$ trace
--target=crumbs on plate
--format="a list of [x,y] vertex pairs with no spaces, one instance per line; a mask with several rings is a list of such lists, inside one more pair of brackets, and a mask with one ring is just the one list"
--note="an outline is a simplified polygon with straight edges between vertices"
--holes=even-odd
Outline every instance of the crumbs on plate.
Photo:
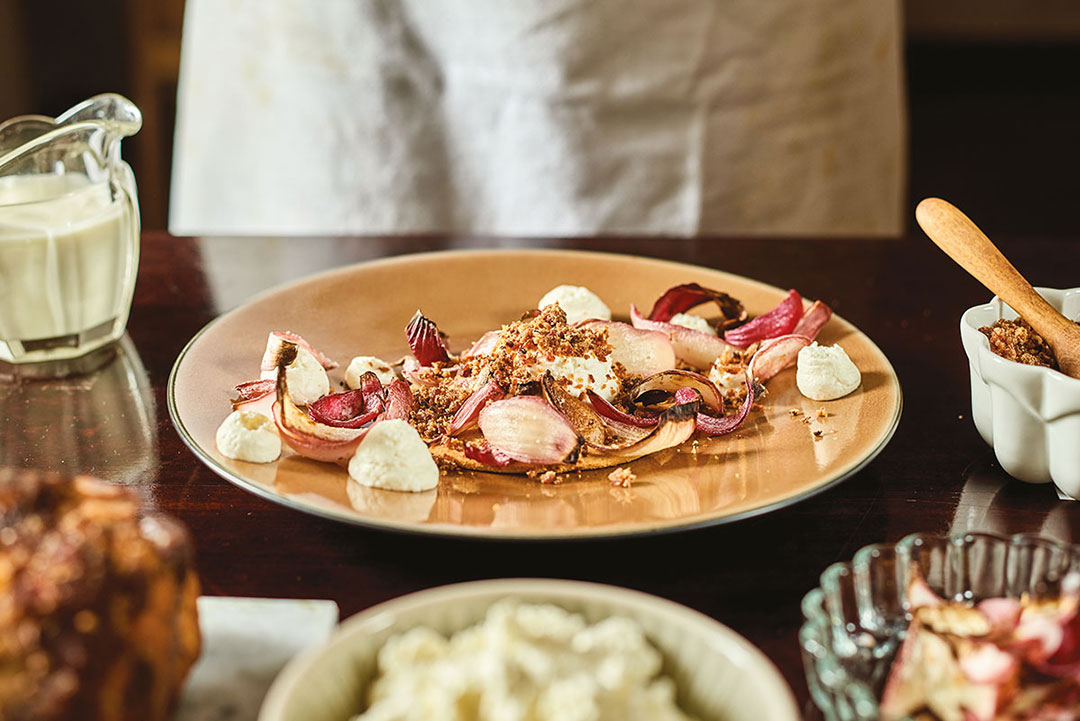
[[608,478],[614,486],[625,488],[629,488],[636,479],[636,475],[628,468],[624,468],[620,467],[615,469],[608,474]]

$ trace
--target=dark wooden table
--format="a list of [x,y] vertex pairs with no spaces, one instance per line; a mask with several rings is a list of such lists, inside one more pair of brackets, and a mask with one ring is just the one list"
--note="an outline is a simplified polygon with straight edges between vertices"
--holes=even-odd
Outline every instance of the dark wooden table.
[[[968,371],[958,332],[960,312],[990,295],[921,236],[893,242],[868,240],[606,239],[534,241],[446,238],[374,239],[185,239],[146,233],[125,358],[96,377],[1,388],[0,464],[44,466],[89,473],[142,487],[152,504],[183,519],[194,535],[205,594],[334,599],[345,616],[392,597],[436,585],[481,578],[535,576],[593,580],[645,590],[701,610],[749,638],[778,665],[803,705],[809,700],[797,641],[800,600],[829,563],[849,559],[861,545],[899,539],[908,533],[978,530],[1043,533],[1072,543],[1080,539],[1080,508],[1058,500],[1052,487],[1012,482],[999,468],[971,422]],[[904,415],[893,441],[869,467],[835,488],[788,508],[726,526],[643,539],[532,544],[441,540],[360,529],[313,517],[265,501],[226,483],[200,464],[181,442],[168,419],[164,389],[175,357],[191,336],[216,315],[261,290],[324,268],[390,255],[451,248],[496,246],[581,248],[659,257],[722,269],[821,298],[872,337],[894,363],[904,391]],[[1026,238],[1001,241],[1002,249],[1035,284],[1065,288],[1079,283],[1080,242]]]

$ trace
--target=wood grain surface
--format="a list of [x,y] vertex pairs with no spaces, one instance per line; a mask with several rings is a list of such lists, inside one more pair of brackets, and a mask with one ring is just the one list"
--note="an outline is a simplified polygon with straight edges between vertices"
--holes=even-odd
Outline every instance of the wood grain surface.
[[[1047,534],[1072,543],[1080,539],[1080,511],[1073,503],[1059,501],[1052,487],[1025,485],[1005,477],[971,423],[967,363],[959,339],[959,317],[967,307],[987,301],[989,294],[921,235],[900,241],[616,238],[522,242],[496,238],[324,239],[186,239],[147,233],[129,328],[135,357],[101,383],[69,381],[0,388],[0,409],[6,420],[0,464],[62,467],[140,486],[152,505],[177,516],[190,528],[198,550],[198,564],[207,594],[334,599],[345,617],[380,601],[420,589],[469,579],[535,576],[592,580],[645,590],[701,610],[746,636],[778,665],[803,705],[809,700],[797,640],[800,600],[831,562],[849,559],[864,544],[897,540],[909,533],[978,530]],[[792,507],[722,527],[641,539],[540,543],[434,539],[356,528],[299,513],[253,496],[217,477],[190,453],[169,424],[164,391],[171,366],[186,342],[213,317],[254,293],[326,267],[397,254],[450,248],[535,246],[601,250],[670,259],[728,271],[820,298],[869,335],[893,362],[904,392],[904,415],[893,441],[872,464],[844,483]],[[997,239],[1002,249],[1036,286],[1079,286],[1080,243],[1032,238]],[[120,434],[139,441],[125,443],[115,437],[142,412],[147,427]],[[103,393],[115,404],[102,412]]]

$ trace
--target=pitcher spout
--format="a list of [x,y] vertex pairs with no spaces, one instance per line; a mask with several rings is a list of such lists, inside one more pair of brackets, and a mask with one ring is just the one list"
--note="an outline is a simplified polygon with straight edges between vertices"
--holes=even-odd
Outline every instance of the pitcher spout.
[[49,172],[56,162],[69,167],[71,157],[79,146],[88,147],[98,159],[98,165],[116,168],[120,163],[120,141],[138,132],[142,125],[142,116],[137,106],[125,97],[114,93],[105,93],[90,98],[76,105],[54,119],[39,115],[25,115],[0,123],[0,174]]
[[114,134],[119,138],[132,136],[140,130],[142,125],[141,112],[135,104],[123,96],[115,93],[103,93],[90,98],[74,106],[56,118],[56,126],[65,126],[82,122],[95,122],[101,124],[110,134]]

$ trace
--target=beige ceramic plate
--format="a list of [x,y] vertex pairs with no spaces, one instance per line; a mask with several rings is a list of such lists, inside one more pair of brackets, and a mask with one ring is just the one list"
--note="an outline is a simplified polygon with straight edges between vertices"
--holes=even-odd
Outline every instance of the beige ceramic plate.
[[[841,343],[863,374],[863,386],[845,399],[824,403],[806,400],[795,388],[793,369],[772,378],[762,407],[734,434],[655,454],[629,464],[637,478],[631,488],[613,488],[605,471],[586,472],[559,485],[542,484],[526,477],[468,472],[444,474],[437,490],[417,494],[375,490],[349,482],[344,469],[303,459],[286,450],[278,462],[262,465],[228,460],[215,449],[215,430],[228,413],[234,385],[257,377],[268,331],[294,331],[344,366],[355,355],[375,355],[392,361],[409,352],[403,328],[419,306],[449,336],[451,349],[458,352],[484,332],[517,318],[553,286],[566,283],[590,286],[612,308],[616,318],[625,319],[631,302],[645,309],[669,286],[694,281],[741,298],[752,316],[773,307],[786,293],[776,288],[722,272],[663,261],[599,253],[515,250],[419,254],[349,267],[309,278],[272,292],[218,318],[201,331],[180,354],[170,378],[168,398],[171,416],[184,442],[216,473],[245,489],[300,510],[356,524],[440,534],[516,538],[558,538],[629,534],[715,524],[757,514],[799,500],[856,472],[883,449],[898,424],[901,407],[900,385],[888,360],[872,341],[845,320],[834,315],[819,337],[820,343]],[[793,419],[790,410],[801,409],[802,417]],[[816,418],[822,406],[830,415]]]
[[499,579],[439,587],[404,596],[373,607],[346,620],[327,643],[292,660],[274,682],[260,710],[259,721],[348,721],[365,706],[365,691],[376,671],[376,654],[389,638],[422,624],[447,636],[482,621],[490,605],[510,597],[525,603],[549,603],[583,615],[590,624],[616,614],[635,620],[665,659],[661,673],[675,681],[679,706],[703,721],[796,721],[800,718],[795,699],[776,667],[746,639],[710,618],[671,601],[628,589],[583,582],[540,579]]

